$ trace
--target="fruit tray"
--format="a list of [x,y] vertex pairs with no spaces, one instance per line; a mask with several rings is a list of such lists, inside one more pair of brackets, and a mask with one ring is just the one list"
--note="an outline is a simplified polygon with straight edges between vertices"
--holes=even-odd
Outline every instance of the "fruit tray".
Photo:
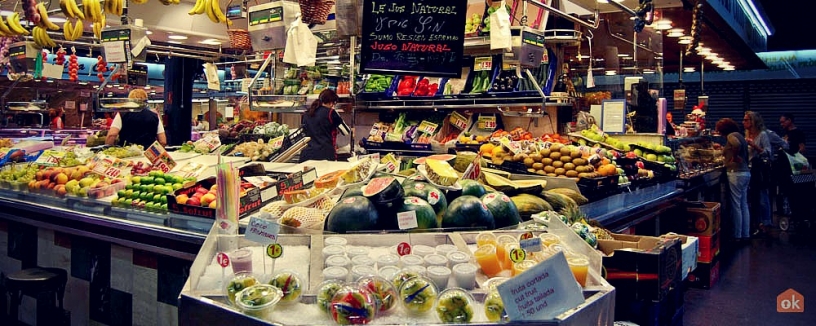
[[576,183],[581,193],[582,194],[592,201],[614,194],[620,191],[618,184],[618,175],[611,176],[607,176],[595,178],[580,178]]
[[371,142],[364,138],[362,140],[363,144],[363,148],[367,149],[386,150],[409,150],[432,151],[431,144],[408,143],[398,142],[392,142],[388,141],[384,142]]
[[[205,189],[205,193],[215,185],[216,181],[214,177],[202,180],[190,187],[180,189],[171,194],[167,195],[168,210],[179,214],[203,217],[214,219],[216,218],[216,209],[199,205],[192,202],[179,203],[178,197],[183,195],[191,200],[200,189]],[[239,202],[239,218],[247,215],[260,208],[262,204],[260,191],[256,186],[246,190],[246,195],[240,197]]]

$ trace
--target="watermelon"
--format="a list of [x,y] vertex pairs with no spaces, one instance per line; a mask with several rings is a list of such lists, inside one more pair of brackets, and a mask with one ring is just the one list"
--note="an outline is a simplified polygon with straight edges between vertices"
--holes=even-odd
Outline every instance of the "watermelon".
[[408,186],[413,183],[416,182],[427,182],[426,178],[420,173],[416,173],[409,176],[404,180],[402,182],[403,186]]
[[482,203],[484,203],[492,214],[497,228],[502,228],[516,225],[521,223],[521,218],[518,210],[513,201],[508,196],[503,193],[498,192],[494,192],[485,195],[481,199]]
[[410,196],[404,198],[402,207],[398,209],[397,214],[410,212],[414,212],[417,220],[417,228],[414,230],[421,230],[435,228],[439,227],[436,213],[431,205],[426,201],[420,198]]
[[353,231],[372,231],[377,229],[378,215],[376,208],[372,202],[366,198],[361,196],[352,196],[341,200],[330,212],[326,220],[325,229],[327,231],[338,233],[345,233]]
[[466,179],[459,182],[462,187],[462,196],[469,195],[467,196],[481,197],[486,194],[486,190],[482,184],[475,180]]
[[417,197],[426,201],[431,205],[439,218],[441,218],[448,206],[448,202],[444,193],[431,184],[424,182],[416,182],[408,186],[404,186],[405,192],[405,196],[412,196]]
[[451,202],[443,217],[441,226],[445,228],[457,227],[458,228],[482,228],[491,230],[495,228],[496,224],[493,216],[485,204],[484,205],[478,197],[465,195],[459,197]]
[[393,177],[381,177],[372,179],[367,185],[362,188],[363,196],[369,199],[376,206],[386,208],[396,207],[398,203],[402,200],[404,194],[404,190],[397,180]]
[[456,155],[448,154],[438,154],[436,155],[432,155],[427,157],[423,157],[415,159],[413,162],[414,165],[417,166],[425,164],[425,160],[428,159],[432,159],[436,160],[445,161],[449,163],[449,164],[453,164],[455,159],[456,159]]
[[356,185],[349,186],[343,193],[342,192],[341,199],[354,196],[362,196],[362,189],[364,185],[360,184]]

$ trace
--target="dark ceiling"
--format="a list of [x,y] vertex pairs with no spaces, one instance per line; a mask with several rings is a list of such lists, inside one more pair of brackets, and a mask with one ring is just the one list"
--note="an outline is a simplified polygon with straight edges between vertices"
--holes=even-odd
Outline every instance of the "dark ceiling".
[[768,0],[755,0],[761,4],[775,31],[773,35],[769,38],[768,47],[768,51],[816,49],[816,38],[810,36],[808,27],[814,18],[814,12],[816,12],[816,1],[790,1]]

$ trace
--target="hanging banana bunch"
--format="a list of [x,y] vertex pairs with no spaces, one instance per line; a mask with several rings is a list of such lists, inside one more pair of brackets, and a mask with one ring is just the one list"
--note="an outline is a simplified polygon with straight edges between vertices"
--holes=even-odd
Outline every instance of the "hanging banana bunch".
[[45,29],[50,30],[57,31],[61,28],[52,22],[49,17],[47,10],[44,3],[38,3],[35,7],[36,11],[40,14],[40,20],[37,25]]
[[70,20],[66,20],[63,26],[63,34],[64,38],[68,41],[73,41],[78,39],[83,35],[84,27],[83,20],[78,19],[72,24]]
[[176,5],[180,4],[180,0],[159,0],[162,4],[167,6],[170,5]]
[[196,4],[190,12],[188,12],[189,15],[206,14],[211,21],[215,23],[225,23],[229,25],[233,24],[231,20],[227,19],[220,7],[220,0],[197,0]]
[[101,19],[102,20],[98,22],[94,22],[92,27],[94,36],[96,38],[101,41],[101,34],[102,30],[106,25],[106,19],[105,15],[102,15]]
[[109,13],[116,16],[123,16],[124,0],[105,0],[105,12]]
[[0,31],[7,36],[26,36],[31,35],[29,31],[22,27],[20,23],[20,17],[19,13],[15,12],[10,15],[6,17],[5,24],[0,17]]
[[83,20],[86,18],[82,10],[79,9],[76,0],[60,0],[60,7],[62,12],[67,18],[71,18]]
[[56,47],[56,43],[52,40],[48,34],[46,29],[40,26],[36,26],[32,29],[33,39],[35,44],[41,48],[50,47]]

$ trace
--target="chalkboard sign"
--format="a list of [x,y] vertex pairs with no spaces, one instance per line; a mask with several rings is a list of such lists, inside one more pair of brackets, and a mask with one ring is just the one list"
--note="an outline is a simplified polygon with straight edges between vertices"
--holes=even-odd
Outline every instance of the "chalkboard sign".
[[465,23],[467,6],[467,0],[365,0],[364,5],[361,69],[363,73],[408,74],[420,74],[424,76],[461,78]]

